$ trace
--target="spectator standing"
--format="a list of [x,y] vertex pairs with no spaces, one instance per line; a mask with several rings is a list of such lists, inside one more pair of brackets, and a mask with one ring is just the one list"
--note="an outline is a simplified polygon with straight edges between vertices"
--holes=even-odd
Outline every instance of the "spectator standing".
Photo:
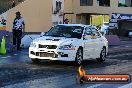
[[69,24],[69,20],[67,18],[64,20],[64,24]]
[[14,1],[13,0],[12,7],[12,8],[16,6],[16,2]]
[[14,19],[13,26],[13,45],[16,45],[17,43],[17,50],[22,50],[20,48],[21,42],[22,32],[25,32],[25,24],[23,18],[21,17],[21,13],[20,12],[16,12],[16,18]]

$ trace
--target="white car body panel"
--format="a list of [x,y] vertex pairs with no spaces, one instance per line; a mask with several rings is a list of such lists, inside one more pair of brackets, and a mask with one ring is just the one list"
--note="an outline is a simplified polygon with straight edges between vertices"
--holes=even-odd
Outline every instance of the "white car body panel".
[[[48,60],[52,60],[69,61],[75,61],[77,50],[78,50],[80,46],[81,47],[83,48],[83,57],[84,57],[83,59],[85,60],[93,58],[96,59],[94,58],[98,58],[100,57],[100,53],[104,45],[106,47],[107,53],[108,51],[108,42],[106,38],[100,34],[101,36],[100,38],[92,39],[91,38],[86,40],[85,40],[82,38],[80,39],[74,38],[58,37],[44,36],[34,40],[33,43],[37,44],[36,45],[36,47],[31,47],[30,45],[29,50],[29,57],[33,59],[34,59],[38,58],[36,59]],[[63,45],[68,45],[71,44],[75,47],[75,50],[62,50],[58,48]],[[54,45],[58,47],[55,49],[39,48],[39,44],[44,45]],[[36,52],[42,53],[40,52],[44,53],[49,54],[54,52],[53,57],[47,56],[40,57],[40,55],[37,56]],[[90,27],[86,25],[76,24],[63,24],[61,25],[68,26],[81,26],[85,28],[86,27]],[[59,53],[59,52],[63,52],[64,55],[68,55],[69,56],[62,57]],[[55,55],[57,55],[57,57],[54,56]],[[83,35],[82,36],[85,34],[83,32]],[[32,54],[36,53],[35,54],[35,55]]]

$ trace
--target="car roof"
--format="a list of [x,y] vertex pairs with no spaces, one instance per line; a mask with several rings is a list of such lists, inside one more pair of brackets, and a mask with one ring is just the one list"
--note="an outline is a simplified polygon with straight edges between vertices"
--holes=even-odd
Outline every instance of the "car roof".
[[85,27],[89,27],[93,25],[89,25],[79,24],[59,24],[57,25],[68,26],[78,26]]

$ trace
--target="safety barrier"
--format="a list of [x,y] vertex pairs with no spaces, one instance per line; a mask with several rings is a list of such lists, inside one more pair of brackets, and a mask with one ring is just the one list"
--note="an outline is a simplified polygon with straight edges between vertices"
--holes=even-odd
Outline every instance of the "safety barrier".
[[0,54],[6,54],[6,52],[11,52],[17,49],[13,48],[16,46],[13,46],[13,36],[12,32],[11,32],[4,30],[0,30]]
[[3,35],[2,40],[0,44],[0,54],[1,54],[5,55],[6,53],[6,45],[4,36]]

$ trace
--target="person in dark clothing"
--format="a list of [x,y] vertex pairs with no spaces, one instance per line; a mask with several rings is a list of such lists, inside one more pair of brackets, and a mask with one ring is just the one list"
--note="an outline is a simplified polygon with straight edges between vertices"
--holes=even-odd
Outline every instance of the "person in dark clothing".
[[69,20],[67,18],[64,20],[64,24],[69,24]]
[[3,26],[4,26],[6,25],[6,21],[2,15],[1,20],[2,21],[0,21]]
[[13,45],[17,45],[17,50],[22,50],[20,48],[21,42],[22,32],[26,31],[25,30],[25,24],[23,18],[21,16],[20,12],[16,12],[16,18],[14,19],[13,26]]
[[16,6],[15,0],[14,2],[13,0],[12,7],[12,8]]

